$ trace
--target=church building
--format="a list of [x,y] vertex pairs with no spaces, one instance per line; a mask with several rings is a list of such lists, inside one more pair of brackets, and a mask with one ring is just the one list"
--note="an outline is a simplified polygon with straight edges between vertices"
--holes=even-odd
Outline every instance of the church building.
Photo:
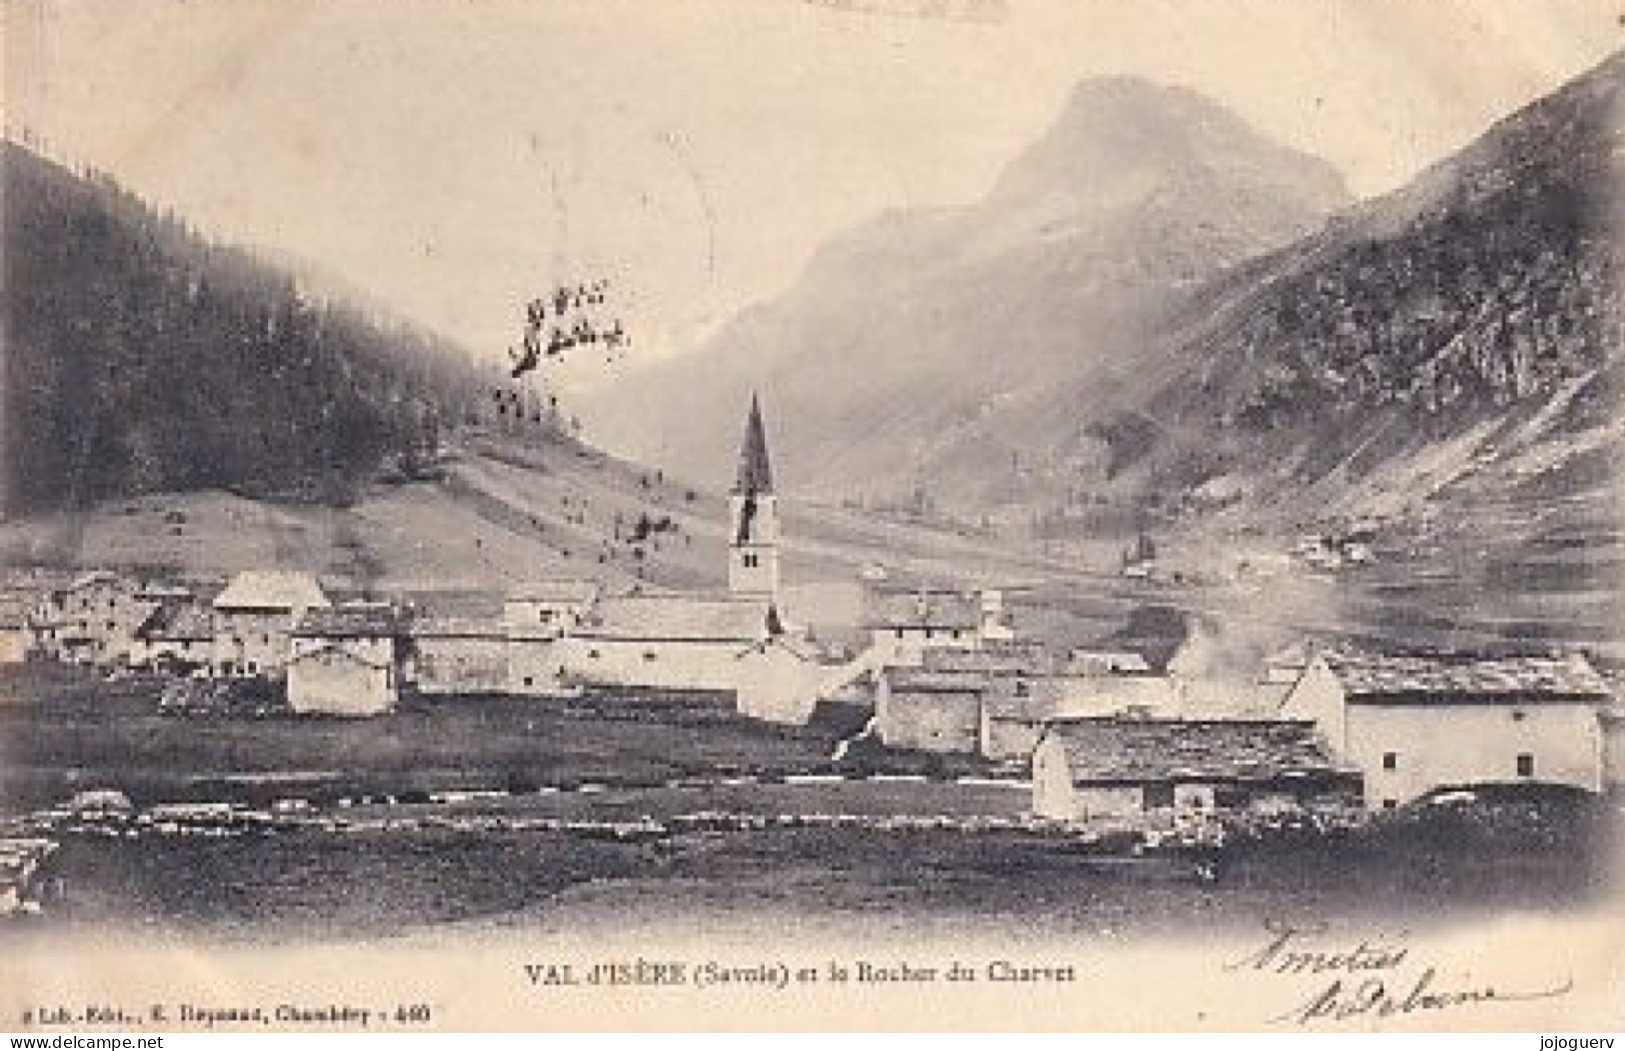
[[740,674],[738,656],[784,632],[779,605],[779,525],[767,444],[759,403],[753,396],[746,422],[735,481],[731,492],[726,593],[653,592],[597,597],[550,647],[557,686],[583,685],[624,686],[676,691],[736,689]]

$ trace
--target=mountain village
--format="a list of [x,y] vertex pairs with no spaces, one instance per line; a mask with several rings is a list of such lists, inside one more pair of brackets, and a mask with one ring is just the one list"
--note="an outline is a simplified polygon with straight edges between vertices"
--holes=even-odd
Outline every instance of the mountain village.
[[1625,16],[1603,4],[1047,4],[1031,0],[821,0],[805,3],[136,3],[19,2],[1,130],[0,433],[0,1020],[60,1045],[93,1031],[321,1032],[726,1029],[1606,1032],[1620,1022],[1625,870],[1625,237]]
[[973,757],[998,777],[1031,786],[1030,812],[1038,819],[1079,826],[1167,827],[1246,814],[1378,811],[1504,784],[1557,785],[1595,795],[1619,789],[1625,776],[1625,720],[1613,685],[1580,653],[1388,653],[1307,640],[1265,662],[1243,704],[1213,704],[1201,678],[1180,672],[1157,647],[1079,648],[1061,654],[1023,636],[999,589],[891,588],[870,580],[856,646],[834,646],[799,624],[781,583],[779,513],[762,413],[752,399],[732,489],[725,593],[630,590],[613,594],[589,579],[516,580],[496,618],[425,614],[405,602],[336,599],[311,573],[248,569],[213,587],[98,570],[55,582],[37,575],[14,582],[7,596],[0,649],[6,663],[41,661],[90,666],[111,677],[140,673],[167,677],[162,703],[168,711],[362,718],[385,716],[402,704],[477,697],[558,698],[596,692],[627,706],[661,706],[674,696],[722,697],[740,718],[786,726],[804,725],[822,704],[846,705],[863,713],[858,739],[899,753]]

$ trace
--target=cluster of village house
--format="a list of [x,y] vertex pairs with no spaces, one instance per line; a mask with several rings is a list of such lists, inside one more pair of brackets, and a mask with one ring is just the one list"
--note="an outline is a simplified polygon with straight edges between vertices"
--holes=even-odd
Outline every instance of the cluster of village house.
[[973,756],[1030,768],[1036,813],[1071,820],[1306,805],[1358,796],[1372,809],[1404,804],[1438,789],[1537,781],[1603,793],[1625,777],[1625,728],[1610,685],[1579,653],[1508,656],[1383,654],[1340,647],[1301,647],[1267,663],[1246,712],[1209,709],[1192,683],[1134,649],[1086,649],[1060,654],[1016,637],[998,591],[872,590],[856,652],[831,653],[795,624],[780,592],[778,516],[761,417],[753,402],[732,494],[727,593],[606,593],[590,580],[550,580],[512,586],[499,617],[430,616],[393,602],[336,601],[306,572],[245,571],[214,587],[96,572],[0,595],[0,661],[38,659],[161,670],[207,679],[281,681],[293,710],[367,716],[393,709],[403,688],[423,696],[556,695],[591,687],[620,689],[633,704],[648,690],[730,693],[745,716],[781,723],[803,723],[821,701],[844,698],[873,706],[869,732],[888,748]]

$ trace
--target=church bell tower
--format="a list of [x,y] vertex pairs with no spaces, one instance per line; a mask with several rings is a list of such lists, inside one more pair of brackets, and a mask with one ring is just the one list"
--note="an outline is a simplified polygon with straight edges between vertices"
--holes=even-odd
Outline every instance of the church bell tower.
[[736,480],[730,495],[729,592],[736,595],[777,598],[779,587],[779,525],[765,433],[757,397],[753,394],[742,442]]

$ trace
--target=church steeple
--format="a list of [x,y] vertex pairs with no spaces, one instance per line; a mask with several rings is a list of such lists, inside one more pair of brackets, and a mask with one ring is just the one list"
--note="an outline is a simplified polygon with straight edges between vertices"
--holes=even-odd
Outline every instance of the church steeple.
[[758,398],[753,394],[744,432],[735,483],[730,498],[731,528],[729,550],[729,588],[734,594],[775,597],[779,589],[778,538],[778,520],[765,432]]
[[740,495],[772,493],[773,489],[769,457],[758,397],[753,393],[741,447],[735,486],[733,492]]

